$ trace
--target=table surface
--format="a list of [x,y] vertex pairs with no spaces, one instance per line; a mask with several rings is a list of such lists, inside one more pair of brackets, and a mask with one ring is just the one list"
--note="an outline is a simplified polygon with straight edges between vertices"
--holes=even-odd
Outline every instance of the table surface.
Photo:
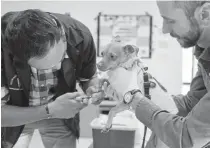
[[[95,148],[93,146],[92,139],[89,139],[90,144],[88,148]],[[136,143],[134,147],[135,148],[141,148],[142,144],[141,146],[141,143]],[[91,142],[90,143],[90,141],[91,141]],[[78,148],[79,148],[79,147],[78,146]]]

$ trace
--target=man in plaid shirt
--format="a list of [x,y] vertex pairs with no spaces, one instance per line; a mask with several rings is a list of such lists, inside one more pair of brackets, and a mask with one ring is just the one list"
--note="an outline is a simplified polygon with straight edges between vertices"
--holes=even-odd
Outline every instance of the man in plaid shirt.
[[[2,82],[1,86],[2,96],[2,147],[5,148],[17,147],[25,148],[29,146],[34,129],[39,129],[43,143],[46,148],[76,148],[76,138],[79,138],[79,118],[78,114],[80,110],[87,106],[87,103],[76,101],[74,98],[88,95],[88,97],[92,97],[94,104],[100,103],[104,95],[99,89],[98,84],[98,80],[95,76],[96,70],[96,55],[94,43],[92,36],[88,28],[80,22],[66,15],[49,13],[38,10],[27,10],[18,12],[9,12],[2,17],[2,40],[3,42],[1,52],[2,56],[1,70],[2,74],[1,78]],[[87,94],[76,92],[76,81],[79,81],[83,90]]]

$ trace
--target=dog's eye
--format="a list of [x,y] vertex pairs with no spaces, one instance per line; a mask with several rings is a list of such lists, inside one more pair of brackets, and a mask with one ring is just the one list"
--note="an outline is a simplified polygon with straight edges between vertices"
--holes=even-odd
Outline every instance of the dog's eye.
[[112,54],[110,56],[111,60],[116,60],[116,56]]

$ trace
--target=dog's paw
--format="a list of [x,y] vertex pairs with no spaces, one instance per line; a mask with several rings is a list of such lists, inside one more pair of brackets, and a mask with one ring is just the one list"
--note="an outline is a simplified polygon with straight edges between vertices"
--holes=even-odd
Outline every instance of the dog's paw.
[[101,133],[108,133],[112,127],[112,126],[113,125],[109,126],[106,125],[101,131]]

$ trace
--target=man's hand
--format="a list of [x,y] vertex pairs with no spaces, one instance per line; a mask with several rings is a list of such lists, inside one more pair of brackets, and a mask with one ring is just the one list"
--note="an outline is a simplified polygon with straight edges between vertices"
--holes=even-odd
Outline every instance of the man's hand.
[[96,105],[100,104],[103,100],[105,96],[104,90],[103,92],[101,86],[90,86],[86,91],[86,95],[89,96],[91,96],[90,100],[91,98],[91,103],[95,105]]
[[80,96],[84,96],[84,93],[75,92],[73,93],[67,93],[59,97],[53,102],[49,103],[48,106],[50,114],[52,114],[52,118],[59,118],[66,119],[74,117],[76,114],[86,106],[88,105],[84,103],[76,101],[75,98]]

